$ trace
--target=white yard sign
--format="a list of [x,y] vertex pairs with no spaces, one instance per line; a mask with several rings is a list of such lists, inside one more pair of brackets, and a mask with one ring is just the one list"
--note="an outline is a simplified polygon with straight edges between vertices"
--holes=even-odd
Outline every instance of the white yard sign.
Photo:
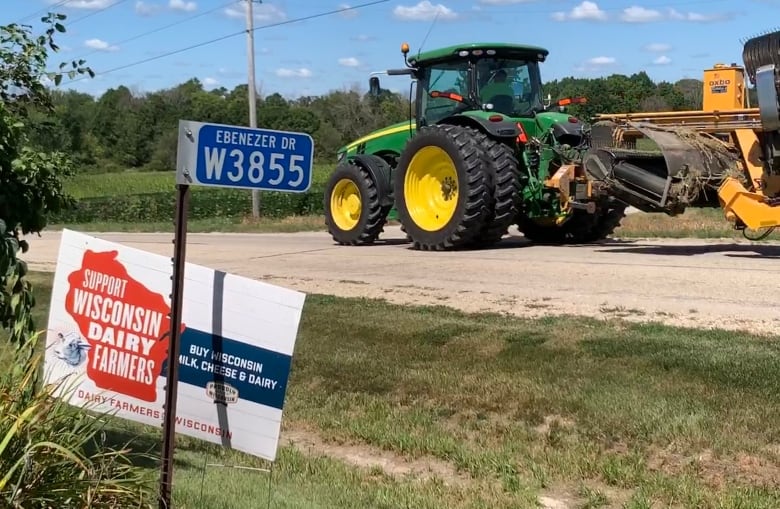
[[[60,397],[67,397],[71,404],[110,412],[129,420],[158,426],[162,424],[165,393],[172,266],[171,259],[64,229],[58,258],[49,318],[45,367],[46,382],[55,383],[67,377]],[[187,263],[185,273],[176,432],[235,449],[273,461],[276,455],[283,407],[291,362],[305,297],[303,293]]]

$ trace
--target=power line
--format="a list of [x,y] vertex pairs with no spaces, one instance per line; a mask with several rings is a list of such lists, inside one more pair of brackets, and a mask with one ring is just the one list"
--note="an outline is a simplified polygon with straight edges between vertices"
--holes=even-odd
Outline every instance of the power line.
[[[168,29],[214,12],[229,5],[237,3],[236,0],[231,0],[216,7],[171,23],[136,35],[129,38],[115,43],[117,45],[121,45]],[[82,59],[99,51],[100,50],[94,50],[74,60]]]
[[16,23],[20,24],[24,21],[32,18],[37,15],[41,15],[55,8],[64,5],[71,0],[61,0],[48,8],[40,9],[18,20]]
[[[542,9],[503,9],[501,8],[495,9],[491,7],[483,7],[479,12],[500,14],[509,13],[542,14],[551,14],[565,9]],[[651,11],[665,7],[677,7],[689,5],[721,3],[729,0],[690,0],[678,2],[659,4],[649,6],[644,10]],[[602,7],[598,6],[598,11],[607,12],[612,12],[623,11],[627,9],[626,7]],[[581,21],[587,21],[586,18]],[[571,8],[567,10],[571,11]]]
[[[95,72],[95,75],[103,75],[133,67],[146,63],[201,47],[205,46],[244,34],[249,32],[245,29],[230,34],[175,50],[120,66],[101,72]],[[389,0],[375,0],[375,1],[348,7],[332,10],[311,15],[255,27],[252,32],[260,30],[327,16],[338,13],[370,6],[389,2]],[[90,76],[83,76],[68,81],[67,83],[74,83],[88,78]]]
[[[58,7],[68,7],[68,3],[73,0],[61,0],[46,8],[41,9],[30,14],[17,21],[18,24],[37,15],[41,15],[47,12],[51,12]],[[72,21],[68,22],[69,26],[73,24],[116,6],[126,2],[128,0],[118,0],[117,2],[98,9],[96,9],[91,12]]]
[[74,24],[85,19],[100,13],[124,3],[129,0],[119,0],[114,3],[93,11],[87,14],[67,23],[67,27]]

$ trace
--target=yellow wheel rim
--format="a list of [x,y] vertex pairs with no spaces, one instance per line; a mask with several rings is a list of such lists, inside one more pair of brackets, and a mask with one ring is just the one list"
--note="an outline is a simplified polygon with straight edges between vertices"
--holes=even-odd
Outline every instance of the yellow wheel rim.
[[337,182],[331,195],[330,202],[331,214],[336,225],[341,229],[347,231],[353,229],[358,223],[360,219],[361,209],[361,197],[360,192],[356,184],[352,180],[344,178]]
[[436,146],[426,146],[419,150],[410,161],[404,180],[404,195],[407,208],[412,219],[417,226],[427,231],[435,231],[444,227],[453,217],[458,201],[458,177],[454,162],[444,150]]

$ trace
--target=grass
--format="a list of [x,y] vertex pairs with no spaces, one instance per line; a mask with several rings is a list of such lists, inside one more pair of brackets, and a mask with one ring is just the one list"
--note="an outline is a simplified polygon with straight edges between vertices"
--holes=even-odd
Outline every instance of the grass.
[[[732,224],[726,220],[721,209],[689,209],[684,214],[674,217],[661,214],[655,214],[637,213],[628,215],[621,223],[620,227],[615,232],[615,236],[630,238],[718,238],[733,239],[744,238],[741,231],[734,229]],[[774,232],[768,236],[767,240],[780,240],[780,234]]]
[[[193,233],[289,233],[319,231],[326,231],[324,216],[312,215],[314,216],[293,216],[280,219],[229,218],[219,217],[208,219],[188,221],[188,232]],[[55,231],[67,228],[85,232],[124,232],[128,233],[173,232],[174,228],[173,222],[128,223],[115,222],[92,222],[79,224],[56,224],[47,226],[47,230]]]
[[[111,196],[118,193],[127,194],[137,194],[173,191],[175,184],[175,172],[171,171],[161,172],[150,172],[126,171],[100,174],[79,174],[70,178],[64,183],[65,191],[77,199],[107,196]],[[314,166],[312,184],[324,183],[333,169],[333,165],[319,164]],[[194,187],[192,192],[202,192],[208,188]]]
[[[312,295],[308,296],[295,355],[285,411],[284,432],[304,437],[313,450],[327,452],[325,458],[284,445],[273,474],[273,507],[341,508],[440,507],[533,507],[537,497],[577,501],[569,507],[627,507],[768,508],[780,505],[780,446],[776,416],[780,408],[780,348],[776,338],[575,318],[528,320],[491,315],[468,315],[445,308],[392,306],[379,301]],[[215,468],[208,471],[203,500],[199,497],[203,462],[255,464],[259,462],[184,438],[179,441],[174,497],[178,508],[246,508],[264,504],[268,480],[260,474]],[[433,466],[439,479],[423,480],[390,475],[413,468],[412,461]],[[40,306],[46,306],[49,276],[35,274]],[[141,438],[147,447],[158,448],[159,430],[147,430]],[[382,456],[386,466],[357,468],[354,463]],[[127,434],[138,428],[122,423]]]

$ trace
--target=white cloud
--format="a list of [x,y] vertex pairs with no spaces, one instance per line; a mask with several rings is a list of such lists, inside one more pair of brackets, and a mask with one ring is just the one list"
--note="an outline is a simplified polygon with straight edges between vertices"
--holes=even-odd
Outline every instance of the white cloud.
[[358,11],[353,8],[348,4],[343,3],[338,6],[339,9],[346,9],[339,13],[342,17],[347,18],[354,18],[358,16]]
[[219,81],[216,79],[212,77],[207,77],[203,79],[203,85],[206,87],[213,87],[219,85]]
[[100,39],[94,38],[85,41],[84,45],[89,48],[100,51],[117,51],[120,47],[112,45]]
[[143,1],[144,0],[138,0],[135,4],[135,11],[138,15],[143,16],[150,16],[154,14],[159,10],[159,6],[155,4],[151,4]]
[[621,18],[622,21],[630,23],[642,23],[659,21],[663,19],[663,14],[659,11],[638,6],[632,6],[623,10]]
[[181,11],[186,12],[192,12],[197,10],[197,5],[194,1],[178,0],[169,0],[169,8],[173,10]]
[[[286,12],[276,5],[263,3],[253,3],[253,16],[255,21],[267,24],[283,21],[287,19]],[[229,7],[224,10],[225,15],[232,18],[241,19],[245,19],[248,8],[248,3],[244,1],[240,1],[240,7]]]
[[479,3],[487,5],[508,5],[513,4],[530,3],[538,0],[479,0]]
[[693,22],[698,22],[702,23],[720,21],[731,19],[735,15],[728,13],[720,13],[704,14],[693,12],[680,12],[673,8],[669,10],[669,18],[675,20]]
[[313,75],[312,71],[306,68],[293,69],[283,68],[275,70],[275,74],[279,77],[288,78],[309,78]]
[[351,37],[351,39],[356,41],[365,42],[375,40],[375,37],[373,36],[368,35],[364,34],[359,34],[359,35]]
[[589,59],[574,68],[575,70],[580,72],[597,71],[601,71],[608,67],[615,65],[617,61],[614,57],[604,56],[598,56]]
[[69,0],[62,5],[59,5],[59,0],[50,0],[47,2],[51,5],[57,3],[59,7],[64,7],[78,9],[104,9],[113,3],[113,0]]
[[673,47],[669,44],[665,43],[652,43],[645,46],[644,49],[645,51],[662,53],[670,51]]
[[448,20],[452,20],[457,18],[457,13],[443,4],[438,4],[434,5],[430,0],[423,0],[413,6],[397,6],[393,11],[394,16],[399,20],[410,21],[431,21],[435,18],[441,21]]
[[605,11],[601,10],[596,3],[586,0],[567,13],[560,11],[552,14],[552,18],[557,21],[578,20],[586,20],[603,21],[607,19],[607,15]]
[[653,60],[653,64],[658,65],[667,65],[671,63],[671,59],[666,55],[662,55]]
[[338,61],[339,64],[346,67],[357,67],[361,64],[360,63],[355,57],[347,57],[343,58],[339,58]]
[[614,57],[600,56],[598,57],[594,57],[586,61],[587,64],[592,65],[599,66],[615,64],[616,60]]

